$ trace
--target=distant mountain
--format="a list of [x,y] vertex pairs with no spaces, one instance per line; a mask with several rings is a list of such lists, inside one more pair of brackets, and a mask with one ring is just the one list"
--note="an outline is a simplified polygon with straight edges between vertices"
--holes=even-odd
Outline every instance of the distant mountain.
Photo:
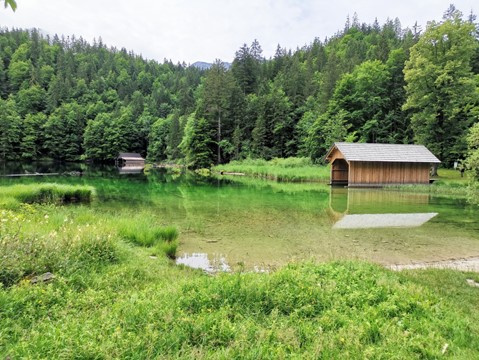
[[[205,62],[199,61],[196,62],[191,65],[191,66],[195,67],[201,70],[206,70],[212,67],[212,65],[214,64]],[[231,63],[224,62],[226,69],[229,69],[231,67]]]

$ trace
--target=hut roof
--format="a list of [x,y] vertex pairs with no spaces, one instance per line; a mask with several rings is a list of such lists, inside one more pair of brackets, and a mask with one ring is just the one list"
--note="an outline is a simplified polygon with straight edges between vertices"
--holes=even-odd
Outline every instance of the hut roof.
[[420,163],[440,163],[440,160],[435,156],[423,145],[399,144],[360,143],[335,142],[326,155],[326,159],[328,159],[335,148],[339,150],[347,161],[385,162],[397,162]]

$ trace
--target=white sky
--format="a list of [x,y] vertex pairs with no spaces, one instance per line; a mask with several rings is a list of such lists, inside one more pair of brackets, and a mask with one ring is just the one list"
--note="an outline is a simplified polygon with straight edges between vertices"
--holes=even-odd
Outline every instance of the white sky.
[[[272,57],[278,44],[287,49],[295,49],[311,42],[316,37],[324,40],[343,28],[348,15],[352,16],[357,12],[360,22],[372,23],[376,17],[381,25],[389,18],[398,17],[403,27],[412,27],[416,21],[425,29],[428,20],[440,20],[452,0],[397,0],[393,1],[353,0],[198,0],[42,0],[17,0],[18,7],[15,13],[8,9],[3,9],[3,0],[0,3],[0,26],[12,28],[38,28],[49,34],[82,36],[87,42],[100,37],[106,45],[130,50],[147,58],[162,62],[165,58],[177,62],[192,63],[196,61],[212,62],[217,58],[231,63],[237,50],[245,43],[249,45],[257,38],[266,58]],[[466,15],[479,12],[479,2],[475,0],[455,0],[454,5]]]

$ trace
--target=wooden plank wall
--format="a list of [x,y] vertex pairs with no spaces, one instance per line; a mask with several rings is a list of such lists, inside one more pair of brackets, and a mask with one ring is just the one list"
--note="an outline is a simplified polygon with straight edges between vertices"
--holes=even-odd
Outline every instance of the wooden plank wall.
[[429,184],[429,175],[430,165],[423,163],[397,163],[375,162],[351,162],[349,170],[349,185],[366,185],[370,184],[374,185],[389,184]]
[[331,183],[334,184],[340,183],[343,184],[347,184],[348,182],[348,178],[349,166],[347,162],[343,159],[342,159],[337,158],[332,164],[331,169]]

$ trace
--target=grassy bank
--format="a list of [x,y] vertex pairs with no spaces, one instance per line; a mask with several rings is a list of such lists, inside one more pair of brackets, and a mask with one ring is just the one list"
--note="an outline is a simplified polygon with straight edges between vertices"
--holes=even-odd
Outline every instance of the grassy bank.
[[[23,279],[28,279],[46,272],[73,274],[85,268],[97,269],[105,264],[118,262],[122,254],[119,244],[123,243],[149,248],[152,255],[167,255],[174,258],[178,241],[178,233],[175,228],[161,226],[150,216],[141,212],[119,216],[115,213],[102,212],[91,208],[84,204],[90,202],[95,191],[92,187],[52,184],[29,184],[1,187],[0,206],[0,267],[0,285],[9,286]],[[73,201],[78,205],[72,206],[61,206]]]
[[[248,159],[240,161],[233,161],[227,164],[214,167],[213,171],[220,174],[237,173],[243,174],[248,176],[284,182],[316,182],[329,183],[330,179],[330,170],[329,166],[313,165],[309,158],[291,158],[281,159],[277,158],[269,161],[258,159]],[[434,182],[430,185],[409,185],[389,186],[389,188],[409,192],[426,193],[467,198],[477,198],[478,194],[471,194],[471,191],[478,191],[468,187],[469,181],[467,175],[462,177],[459,171],[451,169],[439,169],[438,176],[434,177]]]
[[281,159],[278,158],[268,161],[260,159],[248,159],[240,161],[233,161],[228,164],[220,165],[213,168],[214,171],[228,173],[243,173],[249,176],[257,177],[279,181],[296,182],[329,182],[329,167],[313,165],[309,158],[289,158]]
[[[397,273],[364,262],[339,262],[316,264],[311,262],[293,263],[271,273],[239,272],[212,276],[184,267],[177,267],[156,247],[177,241],[178,234],[175,229],[157,224],[146,213],[98,212],[88,205],[78,204],[67,206],[42,202],[7,208],[0,204],[1,229],[0,269],[16,269],[0,286],[0,358],[45,358],[134,358],[138,359],[167,358],[221,359],[230,358],[322,358],[326,359],[351,358],[426,358],[470,359],[479,357],[479,304],[478,289],[466,284],[467,277],[479,281],[479,275],[443,270],[426,270]],[[51,271],[55,277],[48,282],[31,282],[32,277]]]
[[469,183],[469,179],[466,175],[462,177],[459,171],[452,169],[441,169],[438,170],[438,175],[432,178],[434,182],[428,185],[411,185],[389,186],[389,188],[396,189],[403,191],[409,192],[426,193],[465,198],[470,190],[468,187]]

